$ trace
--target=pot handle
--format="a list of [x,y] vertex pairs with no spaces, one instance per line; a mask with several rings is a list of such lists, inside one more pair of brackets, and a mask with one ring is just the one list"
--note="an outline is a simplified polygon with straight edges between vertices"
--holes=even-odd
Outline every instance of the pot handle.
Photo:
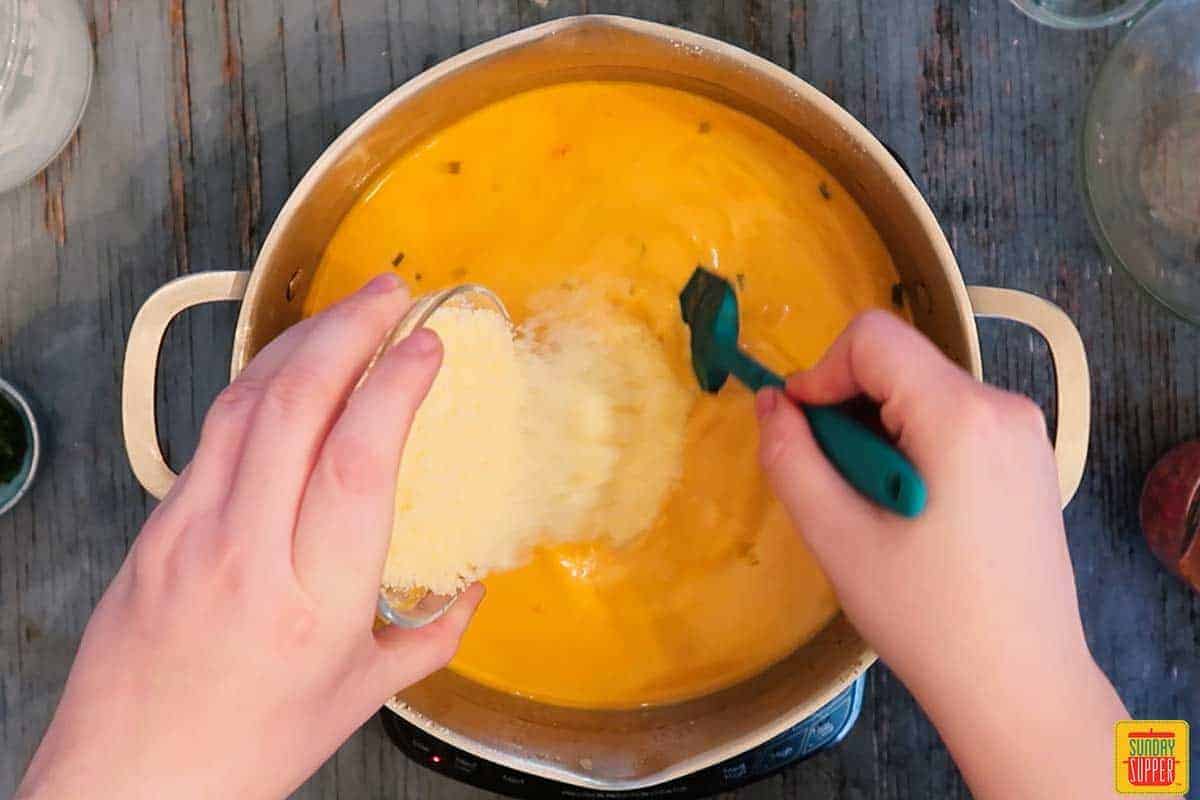
[[1090,430],[1090,393],[1089,372],[1085,349],[1077,329],[1066,313],[1057,306],[1038,296],[1016,290],[972,285],[967,289],[975,316],[1016,321],[1031,328],[1042,336],[1049,347],[1055,373],[1057,390],[1057,428],[1054,447],[1058,467],[1061,497],[1064,507],[1075,494],[1080,484],[1086,460]]
[[191,307],[211,302],[240,301],[245,294],[249,271],[210,271],[183,276],[163,285],[146,300],[134,318],[128,337],[123,372],[122,395],[122,420],[126,450],[135,477],[150,494],[160,499],[165,496],[178,476],[168,466],[159,446],[156,419],[156,372],[162,341],[168,325],[177,315]]

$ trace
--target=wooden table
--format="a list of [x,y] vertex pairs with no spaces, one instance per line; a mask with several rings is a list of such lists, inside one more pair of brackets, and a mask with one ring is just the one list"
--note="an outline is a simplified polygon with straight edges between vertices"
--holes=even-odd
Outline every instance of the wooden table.
[[[250,267],[273,218],[305,170],[342,129],[397,84],[468,46],[550,17],[587,11],[644,16],[728,40],[785,66],[838,100],[907,161],[945,228],[968,281],[1031,290],[1060,304],[1078,323],[1090,355],[1094,390],[1092,451],[1084,484],[1066,514],[1085,622],[1093,651],[1137,716],[1200,719],[1200,599],[1162,572],[1141,541],[1135,510],[1141,479],[1159,452],[1200,432],[1200,331],[1171,317],[1102,260],[1087,227],[1077,187],[1076,138],[1088,84],[1116,33],[1066,34],[1034,25],[1002,0],[769,0],[673,2],[406,0],[221,0],[217,2],[87,0],[99,69],[82,129],[61,159],[33,183],[0,197],[0,374],[27,389],[41,409],[49,444],[45,466],[30,496],[0,521],[0,796],[11,793],[52,711],[85,621],[152,505],[130,474],[122,446],[117,399],[125,337],[136,308],[158,285],[191,271]],[[873,668],[861,721],[842,746],[737,795],[741,797],[828,798],[962,797],[967,794],[946,751],[904,688],[885,668]],[[192,312],[172,329],[161,365],[163,437],[176,466],[188,459],[204,411],[226,375],[234,309],[220,306]],[[376,720],[357,733],[296,796],[450,798],[483,796],[409,763],[388,744]],[[1048,402],[1053,387],[1044,345],[1017,326],[982,325],[988,378]]]

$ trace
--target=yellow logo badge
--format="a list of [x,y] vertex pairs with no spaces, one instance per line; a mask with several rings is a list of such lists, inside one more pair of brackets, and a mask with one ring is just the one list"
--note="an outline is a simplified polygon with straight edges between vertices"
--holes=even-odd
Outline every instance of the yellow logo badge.
[[1187,722],[1158,720],[1148,721],[1119,721],[1115,727],[1115,770],[1116,792],[1126,794],[1185,794],[1189,787],[1189,727]]

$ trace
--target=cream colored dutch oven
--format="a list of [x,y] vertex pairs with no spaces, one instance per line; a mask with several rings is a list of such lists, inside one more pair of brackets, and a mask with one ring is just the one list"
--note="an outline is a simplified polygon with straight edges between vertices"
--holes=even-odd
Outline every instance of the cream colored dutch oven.
[[[359,193],[407,146],[478,107],[533,86],[580,79],[631,79],[687,89],[748,112],[783,133],[824,164],[850,191],[882,235],[906,285],[917,325],[951,357],[979,378],[982,374],[975,316],[1012,319],[1034,328],[1048,341],[1058,380],[1058,428],[1055,441],[1063,501],[1074,495],[1083,471],[1089,428],[1089,386],[1085,354],[1078,333],[1062,311],[1038,297],[1011,290],[967,286],[933,214],[896,160],[858,121],[813,87],[773,64],[725,43],[670,27],[618,17],[588,16],[550,22],[482,44],[429,70],[391,93],[346,130],[311,168],[280,213],[251,272],[214,272],[185,276],[161,288],[141,307],[130,333],[124,370],[123,421],[128,455],[137,478],[151,494],[162,498],[175,479],[158,448],[155,424],[155,369],[162,337],[170,319],[191,306],[216,301],[241,301],[230,374],[235,377],[257,351],[300,317],[301,304],[325,246]],[[674,706],[622,712],[567,710],[501,694],[444,671],[398,695],[389,707],[403,718],[462,750],[514,769],[589,788],[614,790],[644,787],[688,774],[750,749],[801,721],[849,686],[876,658],[842,616],[811,642],[763,674],[727,690]]]

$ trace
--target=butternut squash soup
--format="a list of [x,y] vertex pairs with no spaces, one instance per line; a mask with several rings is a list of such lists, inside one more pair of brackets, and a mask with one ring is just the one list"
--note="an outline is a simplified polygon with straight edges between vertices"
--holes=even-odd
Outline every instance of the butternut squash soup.
[[[483,283],[501,295],[518,323],[534,313],[546,290],[589,286],[646,326],[668,352],[677,379],[691,384],[687,329],[679,318],[678,293],[697,264],[730,276],[740,296],[743,346],[782,373],[813,364],[856,313],[872,307],[891,308],[898,276],[880,237],[851,197],[815,160],[771,128],[734,109],[683,91],[629,82],[573,82],[532,90],[485,107],[423,141],[389,165],[346,216],[324,254],[304,306],[312,314],[359,288],[382,269],[394,269],[419,293],[462,282]],[[763,670],[815,635],[838,611],[832,588],[765,485],[756,462],[757,435],[750,393],[732,381],[717,396],[696,392],[686,415],[682,470],[652,524],[632,542],[618,547],[605,538],[540,547],[523,566],[486,578],[487,594],[450,668],[474,681],[544,702],[585,708],[625,708],[684,700],[734,684]]]

